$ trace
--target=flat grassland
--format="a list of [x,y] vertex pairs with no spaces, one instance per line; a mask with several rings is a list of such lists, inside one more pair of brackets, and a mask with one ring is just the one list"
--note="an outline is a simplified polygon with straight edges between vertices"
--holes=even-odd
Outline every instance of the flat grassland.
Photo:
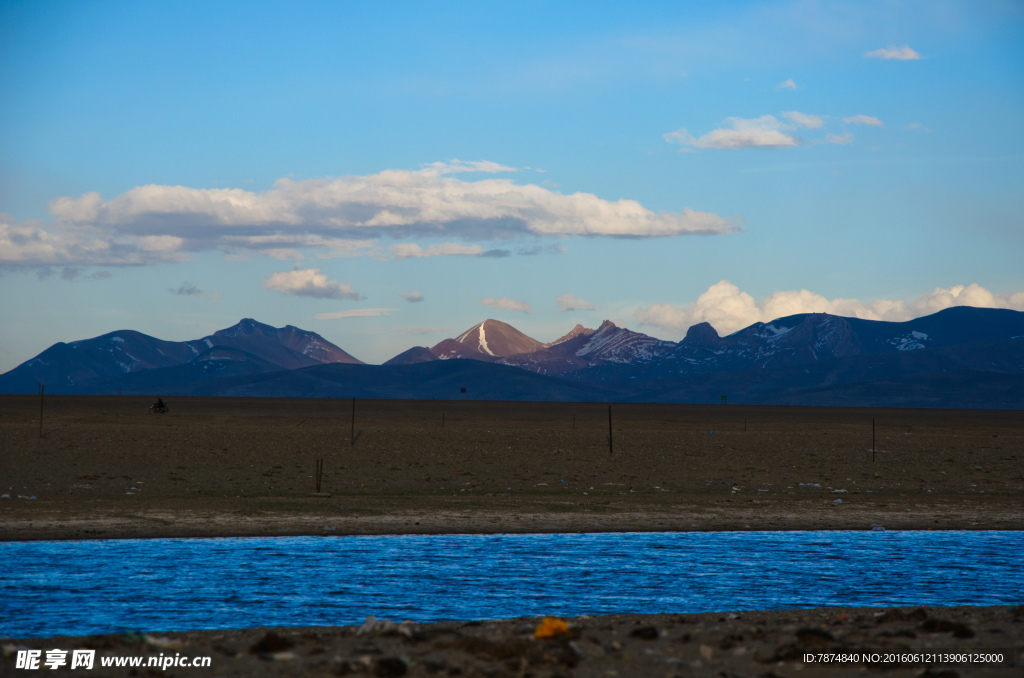
[[[404,533],[850,529],[1024,529],[1024,415],[1017,411],[981,411],[612,404],[612,449],[606,404],[448,401],[357,401],[353,429],[351,400],[172,398],[167,415],[148,414],[149,400],[137,397],[46,396],[41,429],[39,396],[0,396],[0,494],[0,540],[323,534]],[[321,495],[314,495],[316,459],[324,459]],[[872,420],[877,452],[872,455]]]

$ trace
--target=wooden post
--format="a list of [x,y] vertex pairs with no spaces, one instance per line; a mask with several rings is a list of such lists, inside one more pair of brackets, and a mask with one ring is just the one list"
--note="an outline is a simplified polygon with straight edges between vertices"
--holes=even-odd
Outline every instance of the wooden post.
[[612,417],[611,406],[609,403],[608,410],[608,420],[609,442],[609,453],[613,455],[613,440]]
[[875,439],[875,420],[873,417],[872,422],[872,461],[875,461],[876,448]]
[[355,408],[356,400],[353,396],[352,400],[351,423],[350,446],[354,446],[355,436]]
[[318,495],[321,491],[321,489],[323,470],[323,458],[318,458],[316,461],[315,484],[315,490]]
[[39,438],[43,438],[43,423],[44,403],[45,385],[40,383],[40,403],[39,426]]

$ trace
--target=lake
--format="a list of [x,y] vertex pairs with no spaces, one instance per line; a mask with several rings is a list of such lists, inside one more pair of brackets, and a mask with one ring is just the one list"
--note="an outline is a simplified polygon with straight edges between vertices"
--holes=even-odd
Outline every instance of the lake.
[[756,532],[492,535],[442,535],[0,542],[0,636],[27,637],[142,631],[355,624],[372,614],[384,619],[420,621],[491,619],[548,614],[575,616],[584,614],[686,612],[817,607],[825,606],[992,605],[1024,603],[1024,532],[880,532],[818,531],[810,532]]

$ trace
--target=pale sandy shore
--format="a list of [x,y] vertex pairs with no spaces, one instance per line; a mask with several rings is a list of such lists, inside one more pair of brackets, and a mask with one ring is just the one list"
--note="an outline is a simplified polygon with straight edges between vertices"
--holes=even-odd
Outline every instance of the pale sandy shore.
[[[96,670],[46,671],[44,675],[269,677],[274,676],[431,676],[569,678],[762,677],[791,678],[878,675],[896,678],[913,677],[1021,676],[1024,671],[1024,606],[1010,607],[894,608],[841,608],[658,615],[628,614],[567,619],[568,634],[545,639],[534,638],[540,618],[423,624],[371,621],[361,626],[222,630],[0,640],[4,651],[0,675],[33,675],[14,669],[18,649],[95,649]],[[104,657],[165,657],[210,657],[209,668],[101,668]]]
[[1024,530],[1024,517],[1017,505],[947,503],[941,502],[901,503],[892,507],[853,503],[833,504],[830,499],[780,503],[763,500],[748,506],[675,503],[665,504],[640,499],[613,503],[560,505],[555,499],[522,500],[491,508],[483,498],[418,502],[395,509],[382,499],[325,497],[291,502],[291,511],[275,511],[273,502],[253,501],[250,509],[237,499],[222,508],[208,505],[194,510],[177,501],[139,502],[137,506],[65,506],[23,501],[0,514],[0,541],[197,537],[233,537],[374,534],[438,534],[723,531],[868,530],[878,527],[890,530]]

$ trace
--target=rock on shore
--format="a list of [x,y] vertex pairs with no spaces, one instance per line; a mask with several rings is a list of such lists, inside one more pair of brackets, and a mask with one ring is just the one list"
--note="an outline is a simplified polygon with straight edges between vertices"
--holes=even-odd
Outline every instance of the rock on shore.
[[[565,619],[566,625],[537,618],[421,624],[369,619],[361,626],[224,630],[2,640],[4,656],[0,674],[13,675],[18,650],[39,650],[87,648],[96,650],[96,675],[225,676],[476,676],[591,677],[752,676],[773,677],[856,676],[881,672],[888,678],[918,677],[1019,676],[1024,663],[1024,604],[1013,607],[888,608],[835,608],[666,615],[629,614]],[[210,657],[209,668],[100,668],[104,657],[148,657]],[[962,654],[976,661],[944,662],[912,661],[917,656],[941,652]],[[825,654],[861,655],[860,662],[823,662]],[[1003,653],[1003,663],[981,663],[976,660],[992,653]],[[878,662],[863,662],[865,652],[879,654]],[[807,662],[808,654],[822,659]]]

